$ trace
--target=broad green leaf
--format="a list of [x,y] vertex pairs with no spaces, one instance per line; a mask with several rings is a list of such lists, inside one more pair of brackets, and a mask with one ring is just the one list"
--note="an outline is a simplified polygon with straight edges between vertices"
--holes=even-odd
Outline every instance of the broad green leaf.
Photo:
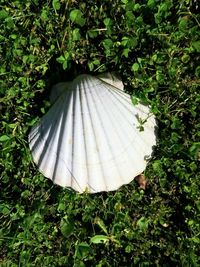
[[200,52],[200,40],[193,42],[192,45],[197,52]]
[[88,34],[90,38],[94,38],[98,36],[98,31],[94,29],[90,29],[92,30],[88,30],[87,33]]
[[61,0],[53,0],[52,4],[54,9],[57,10],[59,10],[61,6],[60,1]]
[[77,41],[81,39],[80,29],[77,28],[73,30],[72,33],[72,37],[74,41]]
[[94,64],[92,62],[88,62],[88,66],[90,71],[93,71],[94,67]]
[[90,239],[90,242],[96,244],[103,243],[107,243],[109,241],[109,237],[104,235],[97,235],[93,237]]
[[64,70],[66,70],[70,65],[68,61],[67,60],[62,64],[64,65],[62,65]]
[[0,19],[4,19],[8,17],[9,14],[4,10],[1,10],[0,13]]
[[41,18],[43,21],[47,21],[48,19],[48,11],[44,9],[43,11],[42,9]]
[[188,19],[185,17],[184,17],[180,19],[179,22],[179,29],[182,31],[186,31],[188,27]]
[[147,5],[148,7],[153,8],[156,6],[155,0],[148,0]]
[[125,48],[127,49],[123,49],[122,56],[124,56],[124,57],[128,58],[130,50],[129,48]]
[[77,258],[81,259],[86,256],[87,256],[91,249],[91,248],[89,244],[85,242],[81,242],[81,243],[76,245],[75,256]]
[[71,11],[70,14],[70,20],[75,23],[81,26],[84,26],[85,24],[85,19],[83,18],[83,14],[79,9],[75,9]]
[[64,56],[59,56],[61,57],[56,58],[56,61],[60,63],[64,63],[66,59],[65,58]]
[[109,49],[113,47],[113,41],[110,39],[106,39],[103,41],[103,45],[105,49]]
[[4,142],[10,140],[10,137],[6,135],[2,135],[0,138],[0,142]]
[[1,204],[0,205],[0,213],[2,213],[4,215],[8,215],[10,212],[10,208],[7,204],[3,203]]
[[133,105],[135,105],[139,104],[139,99],[137,97],[133,96],[131,98]]
[[141,217],[137,222],[137,226],[142,230],[146,230],[148,227],[148,221],[145,217]]
[[133,70],[131,71],[137,72],[139,70],[140,66],[138,63],[135,63],[133,64],[131,69]]
[[160,70],[157,70],[156,73],[156,79],[159,83],[163,83],[164,81],[165,76],[164,75]]
[[61,232],[65,238],[66,237],[67,237],[71,235],[73,231],[74,227],[74,223],[65,216],[65,217],[62,218],[60,225]]
[[107,19],[103,19],[105,20],[103,21],[106,27],[107,26],[108,27],[112,25],[112,20],[109,18],[105,18]]
[[113,23],[111,19],[110,18],[106,18],[107,19],[103,19],[105,20],[103,21],[105,26],[106,26],[107,33],[109,36],[112,32],[112,27]]
[[93,62],[93,64],[97,66],[100,65],[100,60],[99,59],[95,59]]

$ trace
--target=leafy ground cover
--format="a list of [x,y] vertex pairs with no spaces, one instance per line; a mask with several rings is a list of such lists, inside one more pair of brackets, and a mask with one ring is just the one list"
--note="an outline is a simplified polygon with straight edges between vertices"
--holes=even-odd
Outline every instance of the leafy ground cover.
[[[167,0],[148,0],[138,1],[130,0],[96,1],[52,0],[44,1],[36,0],[12,1],[0,0],[0,107],[1,117],[0,154],[1,182],[0,215],[0,266],[117,266],[200,266],[200,176],[198,166],[200,159],[200,122],[199,117],[200,95],[198,87],[200,83],[200,16],[198,1],[186,0],[177,1]],[[64,81],[81,73],[99,73],[114,70],[120,73],[130,94],[141,98],[143,102],[150,104],[158,122],[158,143],[152,159],[144,173],[149,181],[146,191],[141,190],[135,181],[114,192],[91,195],[86,194],[80,195],[55,185],[39,173],[32,161],[27,141],[27,136],[30,128],[49,107],[48,96],[51,85],[59,81]]]

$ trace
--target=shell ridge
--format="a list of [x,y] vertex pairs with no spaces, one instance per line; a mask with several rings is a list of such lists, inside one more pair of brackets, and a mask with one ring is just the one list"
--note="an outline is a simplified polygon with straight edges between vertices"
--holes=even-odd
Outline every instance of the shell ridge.
[[[117,134],[121,144],[122,144],[122,147],[124,147],[124,150],[119,152],[119,154],[118,155],[114,157],[109,160],[107,160],[108,162],[111,161],[115,160],[120,154],[127,150],[128,146],[134,141],[135,137],[133,139],[129,139],[129,144],[128,142],[127,147],[124,142],[121,141],[124,140],[124,139],[119,136],[118,131],[118,130],[113,122],[114,119],[115,121],[115,117],[114,116],[110,116],[110,114],[108,111],[107,116],[109,117],[114,129],[115,129],[116,134]],[[105,101],[102,101],[100,94],[98,94],[97,95],[97,91],[99,93],[99,90],[94,90],[101,103],[105,111],[107,108],[106,103],[107,99],[105,97]],[[108,136],[106,131],[104,131],[105,134],[107,138],[108,143],[111,151],[112,151],[112,148],[109,143],[111,143],[108,141],[110,141],[108,137],[107,136]],[[116,109],[116,110],[122,118],[122,120],[124,120],[124,116],[122,114],[119,110],[120,109]],[[104,129],[102,121],[101,120],[102,128],[103,129]],[[130,124],[132,124],[129,121],[127,122]],[[130,114],[133,116],[133,113]],[[116,166],[118,167],[117,163]],[[108,105],[110,104],[108,103],[107,103]],[[101,117],[100,115],[99,118]],[[141,154],[140,150],[139,151]],[[94,98],[93,99],[94,101]],[[99,115],[99,112],[98,113]]]
[[28,136],[29,147],[32,149],[32,145],[33,147],[34,145],[38,140],[40,136],[38,134],[39,129],[40,125],[40,120],[31,130],[31,131]]
[[[71,165],[71,172],[67,165],[66,166],[66,167],[70,173],[71,177],[70,183],[72,188],[76,190],[77,191],[81,192],[83,191],[81,186],[79,182],[79,178],[74,175],[75,170],[74,166],[75,164],[74,157],[76,149],[76,145],[75,147],[76,141],[76,137],[75,133],[76,129],[76,113],[77,101],[77,97],[81,98],[80,97],[80,88],[76,85],[75,85],[72,90],[72,96],[71,94],[72,102],[72,114],[71,112],[72,120],[72,139],[71,156],[71,162],[68,163]],[[74,186],[75,182],[79,190]]]
[[[132,125],[132,123],[137,123],[137,121],[134,115],[134,111],[132,106],[131,105],[132,110],[128,110],[130,116],[125,116],[123,115],[124,113],[123,111],[123,114],[122,113],[119,109],[119,108],[115,110],[117,111],[122,118],[124,122],[125,122],[129,125]],[[115,104],[115,106],[116,106],[118,99],[114,96],[112,99],[112,100]],[[125,112],[127,112],[127,110],[124,106],[124,104],[122,104],[122,106]],[[113,93],[112,90],[109,90],[109,92],[113,97]],[[131,116],[131,121],[130,119]],[[117,115],[116,117],[118,117]]]
[[[131,99],[131,95],[127,94],[127,93],[120,90],[115,90],[115,93],[121,96],[127,96],[127,99],[124,98],[124,100],[126,100],[131,105],[135,108],[139,110],[140,112],[144,114],[149,118],[154,117],[154,115],[150,110],[148,105],[146,105],[139,103],[135,105],[133,104]],[[142,107],[148,110],[149,111],[145,111],[143,108],[142,110]]]
[[[151,111],[150,113],[149,110],[149,107],[141,104],[140,103],[136,105],[133,104],[131,99],[131,95],[130,95],[125,92],[118,89],[117,88],[114,92],[114,90],[111,92],[115,93],[121,97],[123,97],[123,100],[127,102],[132,106],[137,109],[141,111],[139,112],[141,112],[148,116],[149,114],[149,112],[151,115]],[[146,107],[144,108],[148,109],[148,114],[146,111],[141,108],[141,106]]]
[[113,86],[109,84],[108,85],[109,89],[110,89],[117,94],[123,97],[125,101],[126,100],[129,104],[130,96],[130,95],[124,91],[119,89],[119,88]]
[[57,129],[60,129],[61,125],[59,122],[58,127],[54,127],[53,124],[52,124],[47,138],[44,138],[43,133],[43,129],[41,126],[41,138],[43,139],[44,143],[43,150],[42,150],[38,160],[38,165],[41,169],[45,168],[46,164],[46,163],[50,161],[49,158],[50,158],[52,154],[47,152],[50,147],[51,152],[52,150],[51,145],[55,139],[55,137],[57,133]]
[[[30,142],[31,148],[31,150],[34,151],[35,149],[41,142],[40,137],[45,143],[45,149],[47,143],[44,141],[48,139],[48,136],[51,136],[51,134],[55,135],[55,132],[57,128],[56,126],[59,122],[59,118],[58,114],[61,113],[62,113],[62,103],[58,106],[59,108],[54,111],[55,110],[55,106],[53,105],[52,107],[54,106],[54,108],[49,110],[46,115],[43,116],[36,126],[38,130],[37,134],[37,138],[34,142],[31,138],[31,144]],[[36,128],[33,128],[30,133],[29,136],[31,136],[35,129]],[[42,130],[46,127],[49,130],[46,130],[46,134],[44,134],[44,130]],[[52,127],[52,121],[54,121],[54,127]],[[50,121],[49,118],[50,117],[51,117],[52,114],[52,117]],[[61,102],[59,101],[63,102],[63,100],[58,101]],[[35,134],[34,137],[36,137]],[[46,137],[47,134],[47,139]]]
[[[128,144],[126,145],[125,146],[124,142],[122,142],[121,143],[124,148],[121,153],[116,157],[112,158],[110,161],[113,161],[113,159],[114,159],[116,163],[116,158],[120,155],[120,156],[126,152],[128,151],[128,153],[136,166],[137,166],[138,161],[136,161],[136,160],[133,156],[133,154],[130,154],[130,149],[129,149],[131,144],[134,143],[135,143],[135,138],[131,139],[130,139]],[[100,98],[102,106],[104,106],[104,109],[106,109],[108,104],[110,104],[106,101],[102,101],[102,99]],[[142,159],[143,159],[144,153],[140,153],[142,152],[136,147],[137,149],[133,148],[136,149],[134,150],[141,154]],[[125,181],[123,176],[122,179],[125,183],[128,183],[127,178]],[[119,113],[123,120],[124,118],[124,117],[120,111]],[[131,164],[130,160],[129,160],[125,162],[127,163],[125,164]],[[120,138],[119,133],[118,135],[119,141],[124,140]],[[110,113],[108,111],[107,115],[110,117]],[[129,180],[129,181],[132,180],[131,176]],[[96,94],[98,92],[97,90]],[[118,109],[115,110],[118,111]],[[134,115],[132,114],[131,114],[132,116]],[[113,127],[115,127],[114,124]],[[117,131],[115,132],[118,133]],[[109,162],[109,160],[107,161],[108,162]],[[106,98],[105,100],[107,100]],[[116,131],[116,128],[115,129]],[[142,170],[143,172],[143,169]]]
[[[91,111],[89,105],[89,99],[86,98],[87,103],[87,107],[89,112],[90,121],[93,133],[95,137],[96,146],[98,149],[98,145],[96,133],[95,133],[93,121],[91,115]],[[99,160],[99,164],[103,175],[104,184],[107,190],[107,185],[106,181],[105,172],[101,162],[100,155],[98,155]],[[94,99],[93,94],[96,93],[96,89],[94,88],[91,89],[91,86],[88,86],[88,90],[93,101],[94,103]],[[103,130],[105,133],[104,129],[103,124],[100,117],[99,112],[97,109],[96,105],[94,105],[94,109],[95,109],[99,120]],[[96,84],[93,84],[93,86],[96,86]],[[107,137],[106,135],[106,139],[109,141],[107,138]],[[108,143],[109,145],[109,142]]]
[[83,84],[79,83],[81,84],[78,86],[80,101],[80,107],[81,117],[81,121],[83,132],[84,152],[85,153],[84,160],[84,165],[86,166],[87,178],[88,176],[88,170],[87,165],[88,167],[88,162],[87,147],[85,137],[85,128],[84,119],[83,104],[83,96],[82,91],[83,87],[82,89]]
[[97,75],[96,78],[97,78],[106,83],[107,84],[111,85],[115,88],[120,89],[118,90],[123,90],[124,88],[122,80],[118,77],[117,77],[116,73],[112,72],[108,72],[106,73]]
[[[100,91],[97,89],[100,84],[101,84],[101,80],[100,82],[95,76],[95,80],[92,76],[90,80],[91,85],[87,84],[88,92],[90,94],[87,94],[87,105],[89,113],[90,119],[91,124],[93,132],[95,135],[95,140],[97,149],[98,147],[97,137],[94,129],[94,125],[93,120],[91,114],[91,109],[89,106],[89,101],[88,96],[90,96],[94,104],[96,101],[94,96],[93,98],[94,93],[96,93],[96,91]],[[108,190],[108,188],[107,184],[105,171],[102,164],[101,159],[99,153],[98,155],[99,161],[96,165],[100,165],[102,176],[103,174],[103,179],[105,187],[104,191]],[[99,112],[97,108],[97,106],[95,103],[94,108],[95,110],[99,121],[102,126],[102,129],[104,129]],[[108,141],[107,137],[106,135],[106,138]],[[95,164],[93,164],[94,167]],[[95,189],[94,191],[96,191]]]
[[[137,116],[139,114],[135,114],[135,109],[136,109],[138,108],[134,108],[134,106],[130,103],[131,108],[132,106],[132,111],[128,109],[127,108],[122,102],[122,101],[117,98],[119,97],[115,97],[116,100],[121,103],[123,107],[126,107],[124,108],[130,112],[133,117],[133,119],[138,125],[138,121]],[[139,135],[138,135],[139,137],[142,141],[143,142],[146,144],[148,144],[148,142],[147,142]],[[110,93],[114,96],[113,91],[110,89],[109,88]],[[144,112],[142,112],[146,114],[144,115],[148,115]],[[120,113],[119,113],[120,115],[122,114]]]
[[62,118],[60,120],[60,126],[59,133],[56,150],[55,152],[57,156],[56,157],[55,161],[54,166],[52,177],[52,181],[55,182],[57,174],[57,169],[59,162],[59,160],[61,152],[61,147],[63,140],[64,136],[64,132],[66,123],[67,113],[68,115],[70,105],[69,105],[71,97],[72,92],[71,90],[66,99],[66,101],[64,101],[65,106],[64,110],[62,114]]
[[[149,140],[152,147],[151,139],[147,139],[147,143],[144,137],[143,139],[142,137],[138,132],[136,133],[139,137],[141,141],[141,143],[143,143],[147,145],[149,145]],[[150,156],[148,155],[144,155],[144,153],[145,151],[142,152],[141,150],[141,146],[140,148],[137,148],[137,144],[134,145],[135,149],[141,156],[145,157],[146,156]],[[121,114],[123,113],[118,110],[120,109],[116,109],[116,113],[117,111],[119,115],[116,117],[121,116],[123,120],[124,118],[125,120],[126,116],[125,117]],[[133,110],[131,115],[133,116],[133,120],[134,118],[135,120],[134,107],[132,104],[131,106]],[[132,140],[130,140],[130,144],[133,144],[135,139],[135,138],[134,136]],[[127,147],[125,147],[124,151],[121,151],[121,153],[123,153],[127,151],[128,147],[128,144]],[[110,90],[109,90],[112,95],[113,92],[111,88],[110,87]],[[132,123],[128,120],[126,121],[132,125]],[[146,131],[150,127],[145,127]],[[114,99],[118,100],[117,98]],[[130,100],[130,97],[129,98]],[[135,129],[135,126],[134,127]]]
[[[40,138],[42,137],[40,136],[42,131],[41,127],[42,121],[42,119],[40,119],[35,126],[33,126],[28,136],[29,146],[34,152],[36,146],[37,149],[38,143],[42,142],[41,141]],[[51,128],[50,126],[49,128]]]
[[[117,117],[121,116],[119,117],[123,118],[121,119],[125,121],[126,119],[126,121],[130,126],[131,124],[131,128],[133,128],[133,125],[135,129],[135,127],[133,123],[135,119],[134,112],[134,108],[132,105],[132,111],[128,110],[131,114],[132,119],[133,117],[133,122],[128,119],[130,117],[128,116],[124,116],[120,110],[118,109],[116,109],[116,112],[118,112],[118,116],[115,117]],[[132,143],[133,143],[133,142],[135,139],[136,133],[138,136],[138,131],[137,133],[136,131],[135,136],[132,137],[134,138],[129,139],[129,143],[130,142],[127,146]],[[139,149],[136,150],[140,153],[138,154],[141,154],[141,150]],[[116,97],[114,101],[116,102],[114,103],[116,103],[118,99]],[[144,142],[144,140],[139,136],[142,142]],[[109,90],[112,95],[112,93],[111,88],[110,90]],[[122,103],[123,107],[125,106]],[[123,151],[119,152],[122,153],[123,153]],[[127,111],[127,109],[124,110]],[[126,151],[126,146],[125,149]]]
[[[112,159],[111,157],[110,161],[114,161],[116,169],[119,171],[120,175],[120,177],[122,177],[120,172],[119,167],[116,161],[116,157],[114,157],[114,155],[112,147],[110,144],[110,142],[107,131],[105,130],[103,126],[103,122],[101,118],[100,112],[98,110],[96,106],[95,107],[96,111],[98,114],[99,120],[102,126],[103,131],[108,142],[107,141],[107,145],[108,145],[112,155]],[[100,94],[99,90],[94,90],[95,93],[99,99],[101,103],[101,104],[104,108],[104,110],[107,110],[107,107],[105,105],[106,101],[103,101],[100,95]],[[107,112],[107,116],[109,117],[110,121],[112,121],[109,112]],[[112,124],[114,129],[116,129],[115,124],[114,126],[113,121]],[[121,144],[122,144],[121,138],[119,138]],[[116,133],[118,136],[119,137],[118,132],[117,130]],[[109,160],[106,161],[109,162]],[[91,95],[92,97],[92,94]],[[94,97],[93,98],[94,100]]]
[[[71,167],[73,171],[72,172],[73,175],[72,176],[71,184],[72,188],[74,188],[73,183],[74,185],[74,180],[82,192],[83,190],[82,186],[79,184],[78,180],[80,180],[80,178],[76,179],[74,175],[75,167],[77,164],[75,161],[73,156],[76,155],[76,148],[77,146],[80,150],[79,144],[76,145],[76,143],[79,141],[77,140],[76,139],[76,134],[75,136],[76,127],[76,107],[76,105],[78,109],[77,100],[75,100],[79,97],[80,100],[82,97],[82,100],[80,101],[78,101],[80,106],[80,111],[77,115],[80,116],[78,115],[83,114],[79,117],[81,117],[81,124],[82,124],[84,120],[82,118],[84,115],[82,111],[81,112],[81,107],[80,103],[82,103],[81,101],[83,101],[84,97],[81,96],[82,86],[81,88],[79,84],[74,90],[73,108],[73,114],[72,112],[73,120],[73,125],[72,142],[72,156]],[[84,162],[82,158],[81,160],[83,161],[81,164],[86,165]],[[84,152],[86,151],[84,145]],[[83,135],[83,139],[85,139],[84,137]],[[77,118],[78,120],[78,117]],[[82,128],[83,130],[83,127]],[[86,157],[85,158],[86,160]]]
[[[42,154],[46,154],[46,158],[45,155],[41,155],[39,161],[41,161],[41,162],[38,163],[40,169],[43,169],[43,171],[46,175],[48,177],[54,182],[56,180],[57,176],[57,169],[59,164],[59,160],[63,158],[62,154],[61,147],[64,131],[61,130],[64,129],[66,121],[66,114],[71,111],[68,109],[63,109],[65,110],[61,113],[62,115],[58,122],[58,127],[55,127],[55,126],[50,119],[53,130],[51,130],[53,133],[53,137],[49,132],[48,138],[44,140],[45,143],[44,148]],[[53,171],[52,169],[53,174],[49,176],[47,174],[49,170],[47,168],[45,171],[45,167],[48,165],[44,163],[47,162],[52,162],[51,166],[54,166]],[[66,106],[70,103],[70,99],[71,91],[70,94],[67,94],[65,101],[62,101],[62,107],[66,105]],[[61,133],[60,134],[57,138],[56,136],[57,132]],[[53,145],[54,141],[56,143],[53,147]],[[43,162],[42,163],[42,158],[43,158]]]
[[131,100],[127,101],[130,107],[130,108],[125,105],[126,104],[122,102],[119,98],[119,94],[115,93],[117,92],[108,87],[107,90],[109,91],[113,98],[114,98],[126,109],[129,113],[133,114],[133,110],[131,109],[132,105],[130,101]]
[[72,82],[61,82],[57,84],[52,87],[50,94],[50,101],[52,104],[56,102],[61,95],[66,93],[67,90],[71,90],[70,89]]
[[40,154],[38,159],[34,159],[39,166],[39,168],[42,163],[42,162],[45,158],[45,154],[47,149],[52,142],[51,140],[53,140],[55,135],[56,135],[56,131],[57,127],[53,127],[52,123],[48,128],[48,133],[47,137],[48,138],[44,137],[43,122],[43,120],[41,120],[41,121],[38,128],[38,137],[32,145],[31,143],[31,149],[34,155],[35,152],[33,151],[37,151],[37,154],[38,152],[37,147],[38,149],[39,145],[43,144],[43,150],[39,151],[40,152],[39,155]]
[[[76,106],[76,100],[77,90],[75,90],[77,89],[73,90],[73,94],[72,95],[73,99],[72,114],[72,149],[71,151],[72,155],[71,159],[72,157],[71,164],[71,174],[75,173],[74,172],[74,162],[73,157],[75,149],[74,145],[75,139],[75,126],[76,112],[75,114]],[[71,186],[73,189],[73,178],[72,176],[71,182]]]
[[[53,125],[49,119],[47,120],[51,123],[48,124],[51,125],[46,127],[50,130],[48,130],[48,135],[46,139],[44,133],[43,135],[44,129],[43,131],[44,125],[44,117],[40,121],[37,126],[38,130],[38,139],[36,140],[31,148],[31,149],[34,153],[35,147],[36,145],[37,147],[37,143],[44,143],[44,153],[46,153],[46,150],[49,149],[52,151],[51,144],[53,141],[56,134],[57,128],[60,126],[56,127],[59,122],[58,118],[56,119],[56,123],[54,124]],[[57,112],[54,113],[55,117],[56,117],[59,112],[55,113]],[[45,116],[45,118],[50,118],[48,117],[50,116]],[[46,122],[45,125],[48,125]],[[49,115],[48,112],[46,115],[48,114]],[[54,121],[54,119],[51,120]],[[39,161],[38,164],[39,166]]]

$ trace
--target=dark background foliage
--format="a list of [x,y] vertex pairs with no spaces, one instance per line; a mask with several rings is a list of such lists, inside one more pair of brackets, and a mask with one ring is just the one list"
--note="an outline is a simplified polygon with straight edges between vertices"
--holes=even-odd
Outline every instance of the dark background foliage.
[[[200,197],[199,193],[200,185],[199,165],[200,157],[200,123],[199,116],[200,96],[199,92],[200,74],[200,17],[198,1],[186,0],[177,1],[167,0],[144,0],[84,1],[64,0],[42,1],[36,0],[12,1],[0,0],[0,107],[1,117],[0,126],[1,130],[0,143],[1,194],[0,203],[0,266],[161,266],[200,266]],[[90,73],[95,74],[112,70],[117,71],[122,77],[128,91],[134,96],[140,97],[143,102],[150,104],[158,122],[158,143],[151,161],[146,169],[145,174],[149,181],[147,189],[143,192],[134,181],[114,192],[91,195],[85,194],[79,195],[72,191],[58,187],[39,173],[32,161],[27,141],[27,136],[30,128],[49,108],[48,96],[50,87],[57,82],[69,80],[81,73]]]

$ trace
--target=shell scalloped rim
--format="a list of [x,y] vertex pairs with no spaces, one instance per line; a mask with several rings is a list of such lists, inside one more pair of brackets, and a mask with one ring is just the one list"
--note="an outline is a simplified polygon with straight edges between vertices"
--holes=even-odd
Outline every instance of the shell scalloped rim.
[[[47,177],[57,184],[64,187],[69,187],[81,193],[85,191],[93,193],[116,190],[124,184],[127,184],[144,171],[148,160],[151,156],[153,148],[156,144],[156,137],[155,132],[156,124],[154,116],[150,112],[149,108],[141,104],[133,105],[130,96],[123,91],[123,85],[121,81],[110,74],[106,74],[104,78],[84,74],[79,76],[70,83],[60,85],[63,87],[59,90],[59,85],[56,86],[55,101],[49,111],[41,118],[40,122],[31,129],[29,136],[29,144],[33,157],[34,162],[38,165],[40,171]],[[141,122],[144,129],[141,131]]]

